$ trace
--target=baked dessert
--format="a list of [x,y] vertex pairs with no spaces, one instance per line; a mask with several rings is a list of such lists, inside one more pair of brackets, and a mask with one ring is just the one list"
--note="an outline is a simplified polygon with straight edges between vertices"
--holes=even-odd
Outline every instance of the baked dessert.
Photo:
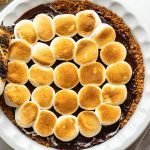
[[[4,93],[1,96],[0,105],[3,111],[14,124],[27,136],[37,142],[46,146],[58,149],[84,149],[104,142],[116,134],[128,121],[134,112],[139,101],[142,95],[144,80],[144,68],[142,54],[139,46],[135,39],[132,35],[130,30],[120,17],[106,8],[92,4],[91,2],[83,1],[58,0],[51,3],[38,6],[30,10],[17,19],[12,27],[14,35],[5,27],[0,28],[0,36],[3,40],[0,41],[1,51],[1,67],[4,71],[0,74],[2,83],[1,94],[5,85]],[[5,51],[7,55],[2,55]]]

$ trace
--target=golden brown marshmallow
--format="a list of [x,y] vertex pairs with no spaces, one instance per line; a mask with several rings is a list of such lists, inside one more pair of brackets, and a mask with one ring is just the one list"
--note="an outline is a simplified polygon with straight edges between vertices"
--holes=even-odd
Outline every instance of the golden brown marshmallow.
[[80,112],[77,118],[78,119],[78,123],[80,131],[80,133],[84,136],[90,138],[88,137],[93,137],[97,135],[101,130],[102,127],[101,126],[100,121],[96,115],[93,111],[84,111]]
[[78,99],[80,107],[87,110],[92,110],[99,106],[101,102],[101,90],[98,86],[94,85],[89,85],[91,84],[87,85],[80,89],[80,90],[78,94]]
[[54,38],[55,34],[55,29],[53,19],[49,16],[45,14],[40,14],[38,15],[34,18],[33,22],[39,38],[41,41],[49,41]]
[[7,77],[7,81],[20,84],[25,84],[28,80],[28,69],[27,65],[23,62],[15,60],[16,61],[12,61],[8,63],[8,68]]
[[78,73],[78,68],[73,64],[69,62],[64,62],[66,63],[63,63],[57,66],[54,71],[54,83],[59,87],[63,89],[70,89],[74,87],[78,84],[79,80]]
[[30,92],[26,86],[12,83],[8,83],[5,88],[4,92],[4,96],[5,102],[8,106],[13,107],[17,107],[21,106],[24,102],[29,101],[30,97]]
[[14,60],[18,60],[23,61],[26,63],[28,63],[30,61],[31,57],[31,47],[28,43],[23,40],[19,39],[15,39],[14,41],[13,39],[9,47],[9,59],[10,61]]
[[47,110],[42,110],[40,111],[39,112],[39,113],[35,122],[33,126],[33,128],[35,132],[36,133],[42,137],[47,137],[53,134],[57,119],[56,115],[52,112]]
[[74,60],[77,64],[82,65],[93,62],[96,62],[98,55],[98,48],[96,44],[93,40],[85,38],[84,38],[80,40],[76,43],[76,48],[74,56]]
[[128,83],[132,76],[132,69],[130,65],[126,62],[125,61],[121,61],[119,62],[108,66],[106,70],[106,77],[109,83],[114,84],[122,84],[120,85]]
[[56,34],[59,36],[65,36],[72,37],[77,33],[76,29],[75,16],[71,14],[61,14],[63,15],[58,15],[55,17],[54,17],[53,21],[54,19],[55,30],[56,28]]
[[79,75],[80,83],[83,85],[91,84],[95,84],[100,86],[103,82],[104,84],[105,78],[105,70],[104,66],[101,63],[95,62],[94,63],[90,63],[86,65],[81,66],[79,69]]
[[70,114],[74,113],[78,108],[78,103],[77,96],[76,92],[75,92],[71,90],[61,90],[57,92],[55,96],[54,105],[55,110],[59,113],[63,115]]

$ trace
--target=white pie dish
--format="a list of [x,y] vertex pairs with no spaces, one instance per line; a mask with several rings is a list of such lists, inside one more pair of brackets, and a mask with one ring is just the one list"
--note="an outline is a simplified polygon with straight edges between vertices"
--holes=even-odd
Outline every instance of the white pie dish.
[[[150,42],[149,40],[150,38],[148,34],[148,30],[147,28],[143,23],[143,22],[142,18],[137,18],[136,19],[135,14],[130,13],[126,8],[123,8],[127,6],[123,3],[119,2],[119,0],[90,0],[94,3],[101,5],[103,5],[119,14],[130,27],[133,33],[137,39],[141,47],[143,53],[145,68],[146,66],[145,79],[145,85],[143,95],[143,97],[140,102],[136,111],[130,120],[127,124],[123,129],[119,131],[119,133],[109,140],[102,144],[93,147],[88,149],[96,150],[100,149],[104,150],[106,149],[115,150],[124,149],[128,147],[142,132],[146,127],[148,124],[150,120],[149,116],[150,114],[150,103],[148,99],[149,99],[150,95],[150,86],[148,86],[148,83],[150,83],[150,54],[147,53],[149,49]],[[0,128],[3,130],[0,130],[0,136],[11,146],[15,149],[18,150],[30,150],[28,149],[37,150],[42,150],[53,149],[51,148],[47,148],[41,145],[40,145],[28,138],[15,127],[7,118],[3,113],[4,112],[0,112]],[[1,18],[0,19],[0,24],[4,19],[4,25],[8,25],[10,24],[24,12],[28,10],[33,7],[45,2],[49,2],[52,0],[42,0],[44,1],[38,0],[34,1],[30,0],[26,0],[18,1],[20,0],[16,0],[13,2],[4,9],[0,14]]]

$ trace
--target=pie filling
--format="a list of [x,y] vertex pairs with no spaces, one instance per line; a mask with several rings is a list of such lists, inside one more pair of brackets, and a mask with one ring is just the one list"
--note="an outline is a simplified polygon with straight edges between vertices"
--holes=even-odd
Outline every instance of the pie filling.
[[95,5],[87,1],[78,1],[60,0],[52,3],[40,5],[28,11],[15,21],[13,27],[15,37],[11,40],[9,48],[9,57],[6,86],[0,102],[0,106],[9,119],[26,135],[37,142],[46,146],[58,149],[84,149],[105,142],[116,134],[128,121],[134,112],[138,103],[142,96],[144,76],[144,70],[142,54],[138,44],[132,35],[130,30],[123,21],[123,20],[111,11],[103,7]]

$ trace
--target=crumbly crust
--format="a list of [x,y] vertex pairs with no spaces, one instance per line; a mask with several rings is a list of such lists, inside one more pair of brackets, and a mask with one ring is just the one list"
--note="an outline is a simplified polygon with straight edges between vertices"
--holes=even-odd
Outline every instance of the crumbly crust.
[[[88,9],[92,9],[99,13],[99,15],[109,21],[116,31],[121,34],[125,34],[124,35],[128,41],[128,55],[130,55],[133,57],[134,57],[136,64],[134,64],[133,75],[134,77],[133,82],[136,88],[132,89],[132,94],[136,95],[135,96],[132,103],[128,109],[126,113],[125,117],[121,117],[123,118],[120,123],[120,128],[123,128],[135,111],[138,104],[142,96],[144,81],[144,68],[142,54],[140,48],[140,47],[135,39],[132,34],[130,30],[126,24],[124,23],[122,19],[110,10],[104,7],[98,6],[87,1],[88,0],[80,1],[62,0],[58,0],[50,5],[58,11],[60,11],[62,13],[73,13],[75,14],[80,11]],[[4,112],[11,121],[17,126],[18,126],[15,121],[14,116],[14,110],[6,105],[5,104],[3,100],[1,100],[0,103],[0,105]],[[41,144],[42,144],[49,147],[52,144],[47,140],[49,139],[45,139],[38,136],[33,136],[31,133],[30,135],[26,133],[25,133],[27,136]],[[131,60],[126,60],[130,63],[132,63]],[[24,132],[20,127],[17,128],[19,128]]]

